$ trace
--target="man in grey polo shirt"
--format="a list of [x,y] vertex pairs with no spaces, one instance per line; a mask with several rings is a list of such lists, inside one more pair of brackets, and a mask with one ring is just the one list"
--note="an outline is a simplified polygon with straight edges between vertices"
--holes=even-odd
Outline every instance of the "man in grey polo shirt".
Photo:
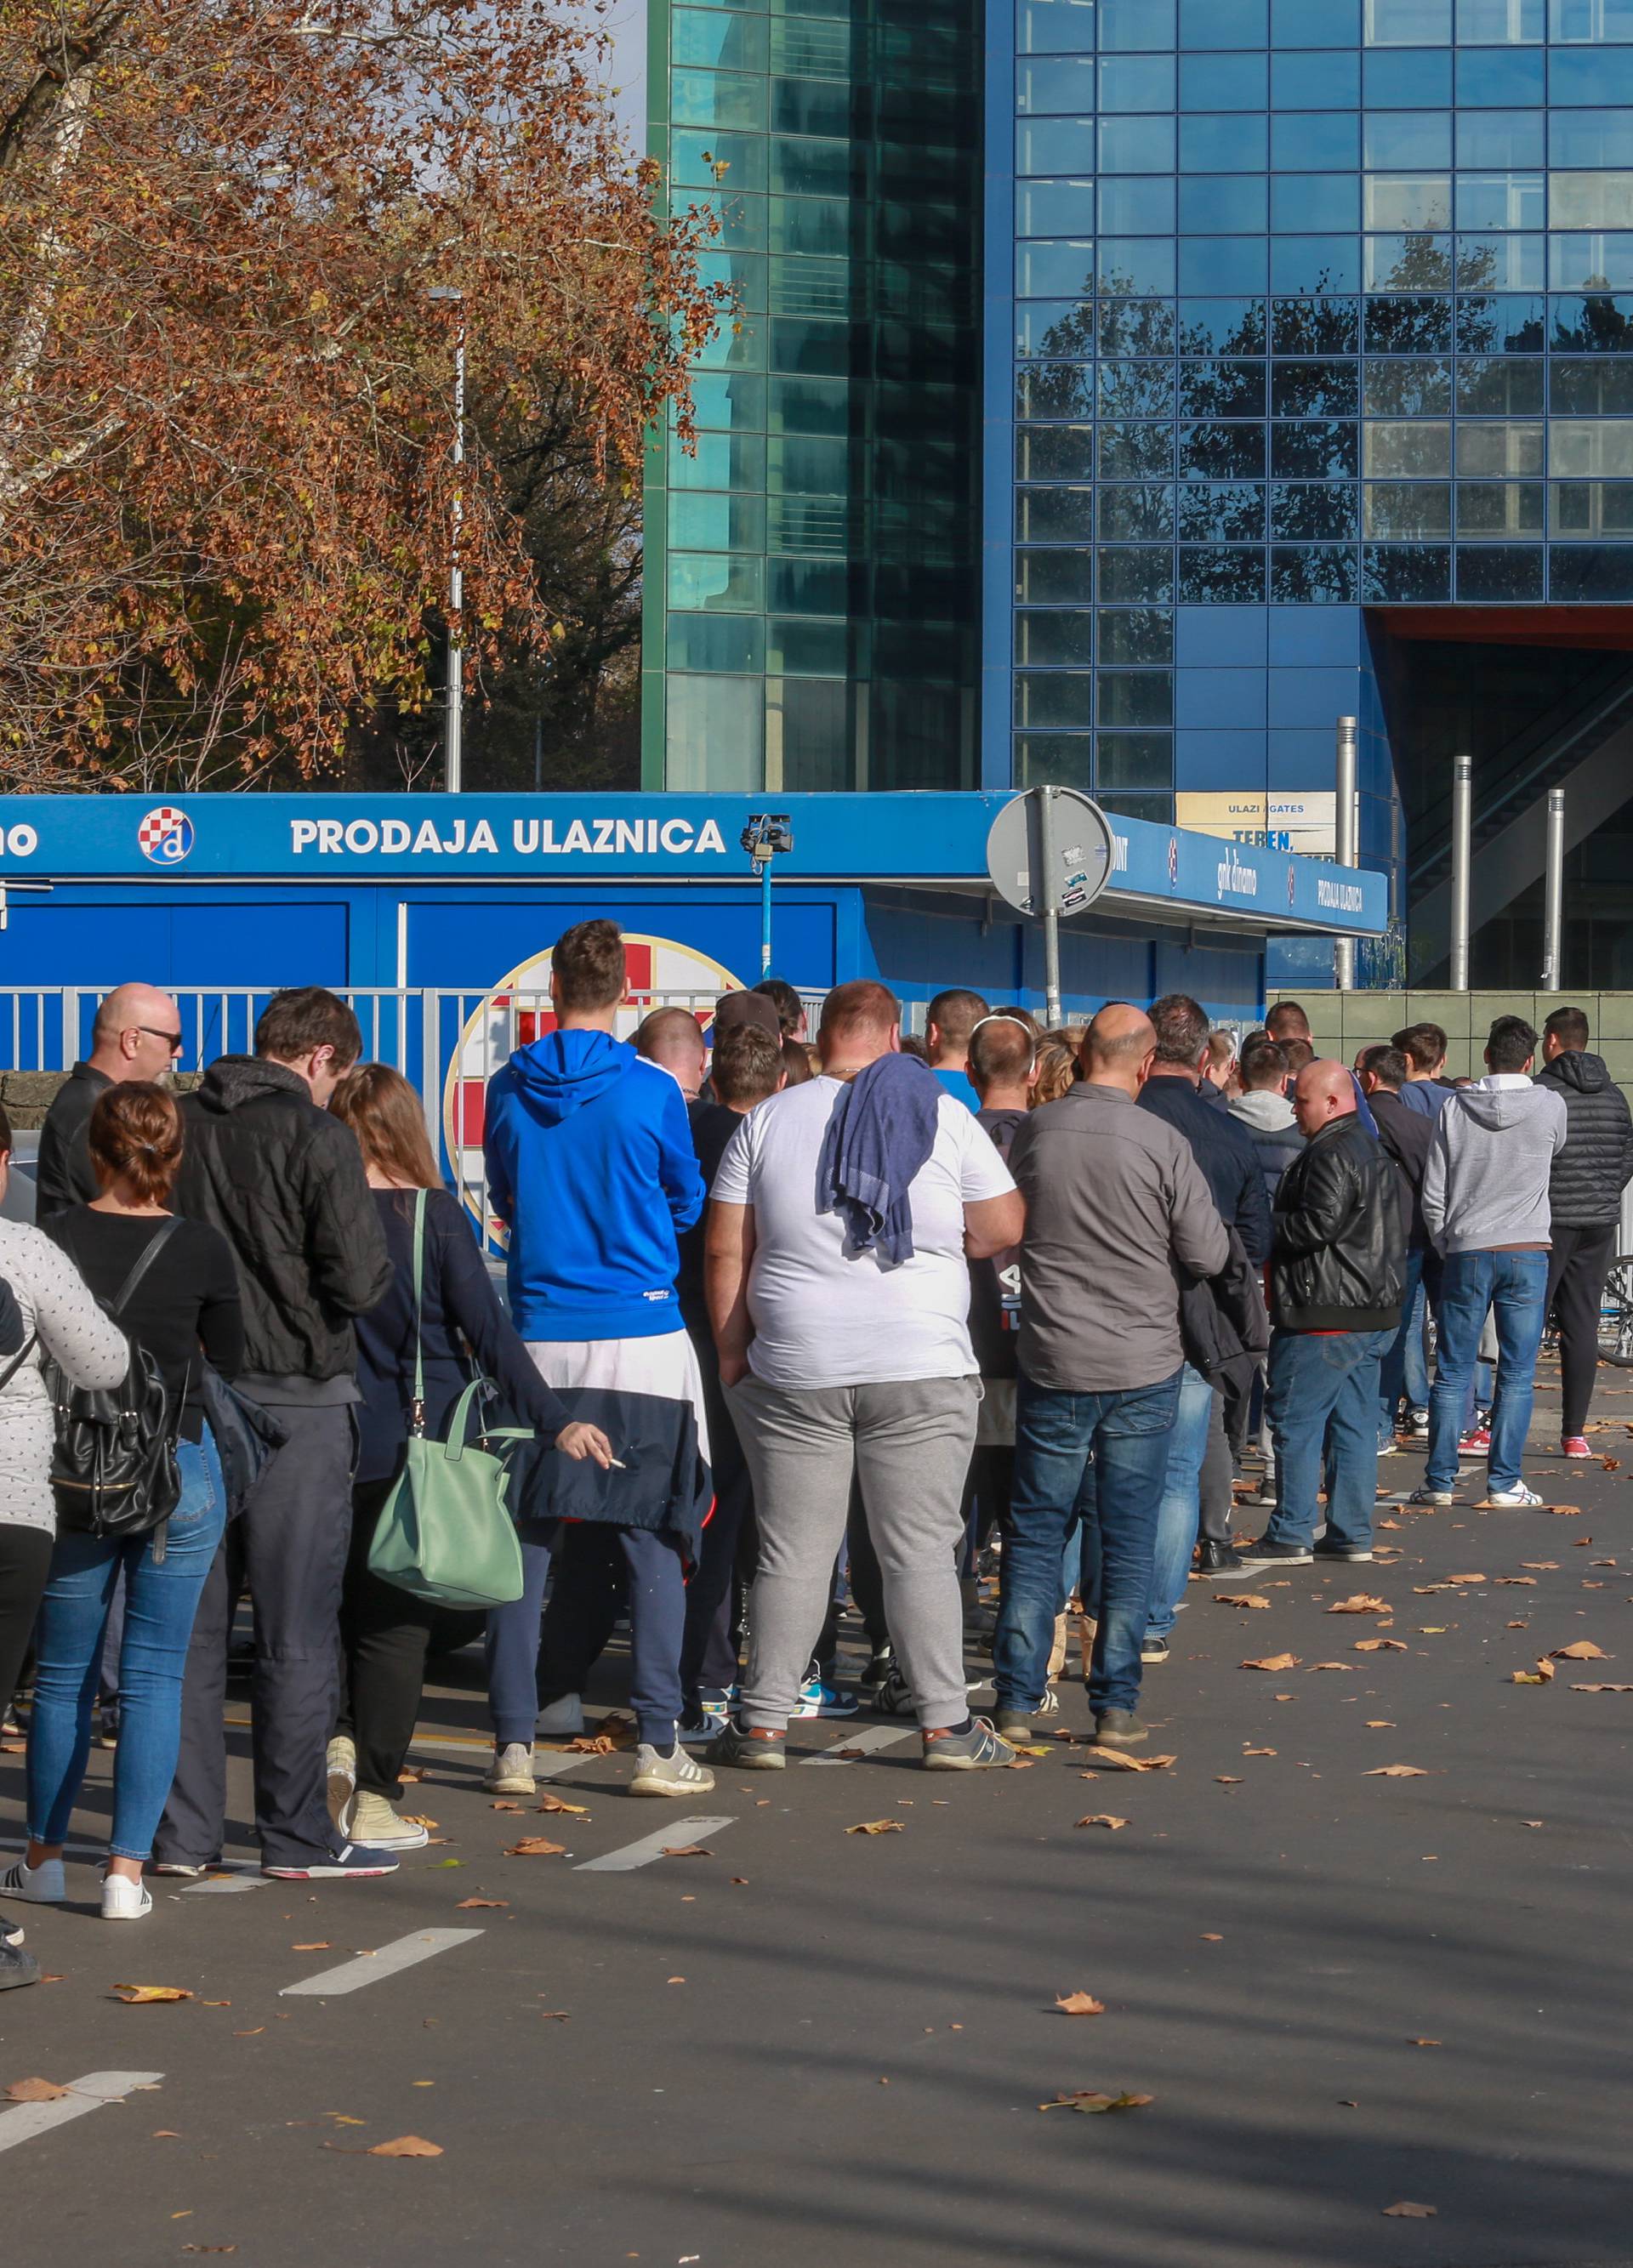
[[1144,1011],[1114,1003],[1095,1016],[1083,1044],[1083,1079],[1064,1097],[1033,1112],[1016,1134],[1009,1161],[1028,1211],[1021,1248],[1022,1294],[1016,1469],[994,1649],[999,1727],[1010,1738],[1022,1735],[1044,1695],[1066,1534],[1092,1457],[1100,1546],[1100,1605],[1088,1687],[1099,1740],[1129,1747],[1147,1738],[1135,1716],[1161,1497],[1183,1366],[1178,1267],[1200,1278],[1216,1275],[1229,1258],[1229,1238],[1188,1143],[1171,1124],[1134,1105],[1155,1060],[1157,1035]]

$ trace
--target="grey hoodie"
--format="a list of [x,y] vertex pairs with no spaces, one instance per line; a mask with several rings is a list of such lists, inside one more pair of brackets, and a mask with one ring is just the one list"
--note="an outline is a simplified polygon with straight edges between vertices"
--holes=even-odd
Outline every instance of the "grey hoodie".
[[1550,1240],[1549,1180],[1553,1159],[1567,1139],[1565,1105],[1557,1094],[1519,1074],[1494,1074],[1452,1094],[1439,1117],[1424,1174],[1422,1207],[1433,1242],[1444,1256],[1518,1245],[1547,1246]]

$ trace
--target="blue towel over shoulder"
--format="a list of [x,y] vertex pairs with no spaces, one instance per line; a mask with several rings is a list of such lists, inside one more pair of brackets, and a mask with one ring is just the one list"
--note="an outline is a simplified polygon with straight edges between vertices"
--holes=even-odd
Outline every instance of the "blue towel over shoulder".
[[875,1251],[884,1266],[898,1266],[914,1254],[909,1193],[912,1182],[928,1160],[935,1143],[943,1090],[929,1069],[914,1057],[891,1053],[862,1070],[839,1098],[827,1128],[818,1164],[817,1211],[839,1213],[846,1224],[847,1248],[855,1253]]

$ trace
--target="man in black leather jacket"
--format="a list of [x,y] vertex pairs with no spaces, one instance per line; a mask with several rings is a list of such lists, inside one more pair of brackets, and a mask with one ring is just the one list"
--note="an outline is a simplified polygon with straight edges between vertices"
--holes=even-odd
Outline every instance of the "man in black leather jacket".
[[1542,1068],[1536,1084],[1554,1089],[1564,1101],[1567,1121],[1566,1144],[1555,1158],[1550,1180],[1551,1242],[1546,1300],[1558,1319],[1563,1392],[1562,1444],[1565,1456],[1585,1458],[1593,1454],[1584,1434],[1598,1365],[1598,1336],[1604,1283],[1617,1244],[1623,1189],[1633,1176],[1633,1126],[1627,1101],[1599,1055],[1588,1051],[1590,1024],[1582,1010],[1566,1005],[1552,1012],[1544,1026]]
[[[1267,1408],[1275,1443],[1278,1503],[1262,1540],[1242,1553],[1249,1564],[1304,1563],[1313,1557],[1371,1561],[1377,1463],[1379,1361],[1400,1324],[1407,1233],[1406,1198],[1393,1160],[1358,1122],[1355,1083],[1342,1064],[1318,1059],[1299,1074],[1294,1108],[1309,1142],[1279,1185],[1275,1216],[1271,1310],[1275,1327],[1270,1354]],[[1328,1496],[1326,1535],[1314,1543],[1325,1447]]]

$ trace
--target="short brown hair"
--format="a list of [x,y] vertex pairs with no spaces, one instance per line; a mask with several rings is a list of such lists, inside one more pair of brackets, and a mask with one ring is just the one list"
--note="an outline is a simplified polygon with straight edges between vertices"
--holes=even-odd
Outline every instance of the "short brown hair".
[[1362,1056],[1360,1067],[1363,1074],[1372,1077],[1387,1091],[1399,1091],[1408,1081],[1409,1069],[1404,1052],[1388,1042],[1368,1047]]
[[87,1137],[91,1158],[100,1188],[106,1189],[122,1175],[141,1204],[161,1204],[170,1192],[181,1162],[183,1149],[182,1126],[174,1098],[165,1089],[146,1082],[127,1082],[112,1086],[100,1097],[90,1116]]
[[1199,1003],[1193,997],[1173,992],[1155,1000],[1148,1014],[1156,1035],[1156,1061],[1195,1071],[1210,1038],[1209,1019]]
[[787,980],[773,976],[762,980],[752,988],[755,994],[766,998],[772,1003],[777,1014],[781,1033],[784,1037],[791,1036],[796,1032],[804,1014],[803,1004],[797,991]]
[[783,1043],[757,1026],[743,1023],[722,1033],[713,1052],[710,1078],[718,1101],[728,1105],[748,1106],[763,1101],[777,1091],[783,1069]]
[[785,1085],[794,1086],[809,1082],[817,1075],[816,1049],[810,1044],[787,1036],[780,1043],[781,1064],[786,1076]]
[[363,1051],[360,1027],[352,1010],[331,991],[319,985],[281,990],[274,995],[256,1024],[255,1037],[255,1055],[284,1063],[298,1063],[325,1045],[331,1047],[335,1066],[342,1070],[356,1063]]
[[970,1077],[980,1094],[991,1085],[1024,1081],[1031,1076],[1036,1059],[1037,1041],[1031,1020],[1023,1020],[1012,1012],[996,1012],[980,1021],[971,1036],[969,1052]]
[[358,1065],[338,1085],[329,1104],[330,1111],[355,1134],[366,1162],[399,1182],[421,1189],[443,1186],[434,1161],[419,1100],[412,1086],[395,1069],[380,1062]]
[[565,1009],[591,1011],[612,1005],[623,1000],[627,984],[623,935],[617,923],[606,918],[595,918],[573,925],[558,939],[551,954],[551,970],[557,981],[559,1005]]
[[636,1051],[647,1060],[666,1067],[683,1054],[700,1063],[706,1050],[702,1032],[695,1016],[690,1011],[671,1005],[654,1009],[641,1022],[632,1038]]
[[1405,1054],[1415,1071],[1430,1073],[1445,1061],[1449,1042],[1445,1031],[1437,1024],[1425,1021],[1405,1027],[1392,1035],[1391,1045]]
[[1276,1003],[1268,1012],[1266,1020],[1266,1029],[1270,1036],[1282,1042],[1295,1039],[1309,1040],[1310,1026],[1307,1014],[1300,1004],[1289,1000]]
[[899,1028],[901,1009],[898,998],[883,984],[872,979],[855,979],[835,987],[827,994],[822,1007],[820,1030],[824,1038],[861,1031],[875,1032]]
[[1289,1069],[1288,1050],[1280,1043],[1262,1035],[1256,1038],[1250,1038],[1244,1045],[1239,1060],[1240,1075],[1246,1092],[1275,1091],[1285,1086]]
[[973,1026],[989,1012],[987,1001],[979,994],[963,987],[944,990],[930,1000],[927,1011],[927,1036],[929,1025],[935,1025],[945,1044],[957,1049],[966,1048]]
[[1296,1076],[1317,1058],[1313,1044],[1306,1038],[1289,1038],[1281,1042],[1287,1062],[1289,1076]]

